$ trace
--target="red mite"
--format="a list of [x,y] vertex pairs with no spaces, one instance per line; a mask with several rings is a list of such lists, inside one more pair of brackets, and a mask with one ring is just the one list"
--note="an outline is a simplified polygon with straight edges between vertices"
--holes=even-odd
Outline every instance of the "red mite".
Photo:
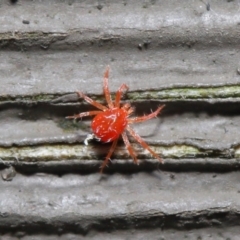
[[118,140],[121,135],[124,142],[129,153],[133,159],[136,164],[138,164],[137,155],[134,150],[130,143],[126,133],[127,132],[144,148],[148,150],[151,154],[161,162],[163,162],[161,158],[156,154],[130,126],[130,124],[134,123],[143,122],[153,118],[157,116],[164,107],[166,105],[159,106],[157,110],[148,115],[138,117],[128,118],[134,111],[130,104],[131,103],[126,103],[122,106],[120,106],[120,101],[123,93],[128,90],[128,86],[126,84],[122,84],[116,93],[115,101],[112,100],[109,89],[108,85],[109,71],[109,65],[104,73],[103,86],[103,90],[107,104],[109,106],[104,106],[90,98],[81,92],[78,91],[77,94],[87,102],[100,110],[84,112],[82,113],[66,117],[75,119],[93,115],[96,115],[93,120],[91,126],[93,134],[85,140],[85,144],[88,144],[87,141],[94,138],[98,139],[105,143],[112,142],[111,147],[105,159],[100,168],[100,172],[102,173],[104,168],[107,164],[116,147]]

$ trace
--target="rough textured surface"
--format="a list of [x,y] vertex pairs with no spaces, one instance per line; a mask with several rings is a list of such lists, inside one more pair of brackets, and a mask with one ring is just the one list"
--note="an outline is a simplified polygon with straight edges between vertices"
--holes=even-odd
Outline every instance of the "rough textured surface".
[[[0,4],[0,76],[1,80],[0,97],[0,165],[3,179],[0,183],[0,230],[3,239],[80,239],[85,237],[95,239],[232,239],[239,239],[240,200],[240,147],[239,134],[240,64],[239,60],[240,22],[240,5],[238,1],[157,1],[80,1],[75,0],[53,1],[42,0],[30,1],[20,0],[15,4],[2,0]],[[92,109],[89,105],[78,99],[74,91],[79,90],[102,103],[102,75],[107,65],[110,65],[110,89],[114,93],[123,82],[130,86],[130,92],[123,98],[136,108],[136,114],[141,115],[149,113],[165,102],[166,107],[159,117],[143,124],[136,124],[134,128],[164,160],[163,166],[136,144],[132,144],[139,154],[140,165],[134,165],[123,145],[120,144],[103,176],[97,172],[110,146],[93,142],[87,147],[82,143],[89,131],[90,118],[77,122],[66,120],[65,116]]]

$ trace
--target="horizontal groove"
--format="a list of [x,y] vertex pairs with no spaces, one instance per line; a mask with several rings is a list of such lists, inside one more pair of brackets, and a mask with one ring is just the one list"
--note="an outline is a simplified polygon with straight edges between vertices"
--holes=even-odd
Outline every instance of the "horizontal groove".
[[21,49],[22,50],[30,49],[35,48],[39,48],[43,50],[47,50],[50,46],[57,42],[61,42],[62,41],[66,38],[68,34],[66,33],[48,32],[35,31],[37,32],[28,32],[12,31],[14,32],[10,32],[0,33],[0,49],[13,50]]
[[[148,90],[140,91],[130,91],[126,93],[125,99],[131,101],[135,101],[140,100],[144,101],[151,100],[181,100],[222,100],[226,99],[227,101],[237,99],[235,100],[239,100],[240,96],[240,84],[232,84],[234,85],[206,86],[178,86],[169,88]],[[31,101],[36,102],[47,102],[58,103],[75,102],[80,100],[76,93],[66,93],[62,94],[60,93],[50,94],[42,93],[44,94],[26,95],[20,95],[16,96],[8,95],[0,95],[0,103],[9,102],[16,103],[23,102],[27,102]],[[95,100],[100,101],[104,101],[104,97],[97,95],[89,94],[89,96]]]
[[[160,46],[175,46],[182,45],[190,48],[197,45],[219,46],[232,44],[237,46],[238,42],[238,33],[239,17],[236,13],[234,20],[228,16],[221,16],[221,18],[214,21],[208,19],[207,23],[200,17],[195,18],[195,21],[191,21],[190,24],[188,20],[183,18],[178,20],[174,19],[175,23],[170,29],[168,24],[164,25],[164,18],[151,21],[152,24],[147,27],[142,28],[137,25],[126,25],[126,21],[122,26],[111,24],[109,24],[104,27],[97,25],[76,25],[66,31],[64,28],[56,28],[55,32],[51,29],[42,31],[38,29],[30,31],[28,31],[24,28],[18,31],[14,30],[0,33],[0,45],[1,49],[8,49],[12,50],[18,48],[30,49],[39,48],[44,50],[49,48],[56,49],[75,49],[80,46],[87,48],[97,47],[98,49],[104,45],[120,47],[134,47],[140,50],[149,48],[149,46],[156,48]],[[89,14],[83,13],[82,18],[89,18]],[[135,14],[135,18],[142,17],[141,15]],[[117,14],[116,18],[121,18],[124,16],[118,16]],[[226,23],[224,25],[222,19],[225,19]],[[208,31],[206,31],[206,24],[208,24]],[[49,23],[55,24],[54,20]],[[214,28],[210,26],[214,24]],[[75,12],[76,15],[80,13]],[[185,21],[188,21],[187,25]]]
[[236,98],[239,99],[240,95],[240,85],[227,85],[223,86],[211,86],[203,87],[205,86],[191,87],[191,86],[171,88],[167,89],[163,89],[159,91],[154,90],[152,91],[146,91],[138,93],[131,93],[133,92],[128,93],[128,97],[131,99],[136,99],[136,100],[140,99],[163,100],[185,100],[192,99],[196,100],[209,99],[213,100],[216,99],[227,99],[232,98],[232,99]]
[[[115,234],[124,239],[124,229],[133,239],[142,230],[145,235],[157,229],[160,233],[159,238],[166,239],[164,230],[171,230],[172,237],[186,231],[185,237],[199,229],[203,231],[195,239],[204,238],[202,233],[211,239],[214,230],[219,238],[230,238],[226,232],[226,227],[239,226],[240,214],[239,196],[240,144],[238,137],[240,89],[240,70],[238,58],[240,21],[239,8],[235,1],[190,1],[186,3],[147,1],[138,4],[134,1],[89,1],[55,0],[31,1],[27,4],[20,0],[14,5],[7,0],[1,6],[1,17],[0,50],[2,54],[2,93],[0,97],[1,122],[0,161],[1,193],[0,232],[16,238],[30,238],[36,235],[58,237],[66,233],[69,239],[72,233],[89,237],[103,233],[109,237]],[[107,64],[111,64],[110,88],[116,91],[121,83],[126,83],[132,89],[124,95],[123,100],[131,103],[137,116],[147,114],[162,104],[167,105],[158,117],[140,125],[135,124],[134,129],[164,161],[163,165],[129,136],[139,160],[139,165],[135,165],[121,140],[108,165],[100,175],[99,168],[112,145],[91,141],[87,147],[82,143],[90,130],[90,117],[73,121],[64,117],[93,109],[90,105],[78,97],[74,90],[81,90],[96,101],[106,102],[102,93],[102,74]],[[210,227],[209,236],[204,229]]]
[[[235,158],[230,159],[222,158],[184,158],[179,159],[164,159],[164,164],[161,164],[157,159],[147,159],[143,160],[139,159],[139,165],[135,164],[131,159],[113,159],[106,167],[103,172],[112,174],[113,173],[131,174],[141,172],[166,171],[174,173],[185,172],[209,172],[220,173],[231,172],[240,170],[240,160]],[[100,169],[103,159],[95,160],[86,160],[72,159],[64,160],[66,159],[47,161],[35,161],[35,162],[13,159],[15,160],[0,160],[0,168],[4,169],[1,173],[3,180],[13,179],[17,172],[27,174],[39,173],[40,172],[60,175],[72,173],[84,174],[98,173],[101,177]],[[172,178],[176,177],[172,174]]]
[[[124,147],[118,147],[114,153],[112,160],[105,169],[104,172],[121,172],[152,171],[159,169],[170,171],[213,171],[217,172],[234,171],[240,168],[240,147],[229,150],[200,149],[195,146],[180,145],[176,146],[150,146],[153,150],[163,158],[164,163],[162,165],[157,159],[153,159],[151,155],[146,151],[133,144],[133,147],[137,150],[139,163],[138,165],[135,164]],[[85,146],[81,144],[68,145],[60,144],[58,145],[49,145],[33,146],[0,148],[0,165],[2,169],[9,166],[14,166],[17,171],[30,173],[39,171],[56,173],[79,172],[84,173],[99,172],[99,169],[108,151],[110,146],[94,145]]]
[[[45,219],[44,217],[36,216],[24,216],[9,214],[7,212],[1,213],[0,220],[1,233],[8,232],[23,231],[31,234],[42,233],[43,227],[46,235],[46,231],[50,234],[58,233],[60,228],[62,233],[69,232],[81,234],[86,234],[92,230],[104,232],[106,231],[132,229],[151,229],[157,227],[163,229],[192,229],[208,227],[232,226],[234,221],[235,225],[240,222],[240,215],[239,210],[218,207],[211,209],[207,209],[200,211],[195,211],[181,212],[174,214],[166,214],[168,213],[153,211],[155,212],[134,212],[123,214],[105,215],[107,216],[78,215],[76,212],[74,215],[66,213],[64,217],[60,216]],[[11,219],[15,219],[15,223],[11,225],[7,224]],[[1,221],[2,218],[5,221]]]
[[[97,144],[96,146],[92,145],[87,146],[80,144],[74,144],[70,145],[64,144],[56,144],[54,145],[49,145],[17,147],[0,147],[0,158],[3,160],[11,160],[15,159],[27,161],[47,161],[63,159],[75,159],[84,160],[99,159],[99,155],[103,155],[111,145],[103,145]],[[166,146],[149,145],[151,149],[161,156],[166,159],[171,158],[175,159],[188,158],[207,158],[211,157],[216,158],[216,157],[223,158],[231,158],[240,157],[240,147],[228,149],[218,150],[220,149],[205,149],[194,146],[179,144],[180,145]],[[125,147],[118,147],[114,154],[114,159],[120,159],[129,158],[128,152],[126,151]],[[142,150],[138,145],[132,144],[133,148],[137,151],[139,159],[147,159],[151,157],[150,153],[146,150]]]
[[38,38],[41,39],[41,38],[43,39],[51,37],[64,37],[68,35],[66,33],[62,33],[52,32],[53,33],[47,32],[39,32],[41,31],[35,32],[22,32],[16,31],[14,32],[10,32],[0,33],[0,40],[16,39],[19,40],[30,39],[34,39],[34,40]]

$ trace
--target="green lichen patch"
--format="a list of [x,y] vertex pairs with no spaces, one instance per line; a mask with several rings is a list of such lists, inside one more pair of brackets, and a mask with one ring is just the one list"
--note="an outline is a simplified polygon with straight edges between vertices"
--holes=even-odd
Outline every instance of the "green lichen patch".
[[80,129],[84,131],[88,131],[89,130],[89,126],[82,122],[82,121],[77,120],[73,119],[75,120],[64,119],[60,119],[57,123],[59,127],[65,131],[71,131],[78,130]]
[[3,102],[48,102],[55,98],[60,96],[60,94],[45,94],[41,93],[43,94],[29,95],[0,95],[0,103]]
[[60,144],[56,145],[32,146],[19,147],[3,148],[2,146],[0,149],[0,156],[3,161],[6,160],[16,160],[16,158],[19,162],[24,161],[30,162],[47,161],[51,161],[73,159],[80,159],[78,160],[87,159],[92,159],[96,158],[96,157],[93,151],[89,151],[90,147],[87,150],[87,147],[83,145],[79,144],[71,145],[61,145]]
[[[208,99],[212,100],[217,99],[240,98],[240,85],[230,85],[228,86],[202,87],[182,87],[168,88],[159,90],[139,91],[132,92],[128,92],[126,100],[136,101],[141,100],[186,100]],[[0,102],[30,102],[28,101],[37,102],[49,102],[54,101],[57,99],[61,99],[56,103],[67,102],[64,100],[60,100],[66,96],[72,93],[59,94],[61,93],[55,94],[48,94],[40,93],[42,94],[28,95],[14,95],[16,96],[8,95],[0,95]],[[93,99],[102,103],[106,102],[103,95],[88,95]]]
[[147,91],[141,92],[132,92],[128,93],[128,97],[134,100],[141,100],[145,99],[158,100],[167,100],[200,99],[218,99],[235,98],[239,98],[240,96],[240,85],[229,85],[231,86],[227,86],[205,87],[180,87],[158,90]]
[[[80,144],[55,144],[53,145],[44,145],[13,147],[3,148],[5,147],[0,147],[0,158],[4,161],[16,160],[20,161],[35,162],[42,161],[40,162],[48,161],[65,160],[69,159],[84,160],[89,160],[102,158],[107,154],[108,150],[108,145],[97,145],[91,144],[87,146]],[[226,152],[217,151],[206,149],[200,149],[194,146],[187,145],[181,144],[183,145],[161,146],[150,146],[152,150],[153,150],[163,158],[164,160],[169,158],[174,159],[179,159],[179,161],[182,159],[190,158],[194,159],[199,158],[209,158],[218,156],[219,157],[224,157]],[[141,148],[135,144],[133,144],[134,149],[135,149],[139,159],[153,158],[150,153],[146,150]],[[125,147],[118,147],[114,153],[114,158],[117,159],[127,158],[131,159]],[[236,156],[240,156],[240,151],[239,148],[236,152]]]

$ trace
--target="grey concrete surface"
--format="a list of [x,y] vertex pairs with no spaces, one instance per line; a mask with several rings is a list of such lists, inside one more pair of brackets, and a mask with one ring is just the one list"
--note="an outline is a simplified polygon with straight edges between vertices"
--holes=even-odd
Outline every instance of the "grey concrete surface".
[[41,233],[43,225],[50,232],[56,229],[63,233],[69,230],[75,233],[86,234],[91,231],[114,231],[114,229],[144,229],[159,228],[165,230],[174,228],[178,229],[196,227],[227,227],[232,226],[233,222],[239,218],[239,205],[240,177],[238,173],[215,174],[211,173],[177,173],[173,178],[172,173],[155,171],[151,173],[139,173],[128,175],[117,174],[109,175],[92,174],[87,176],[68,174],[60,177],[48,174],[37,174],[30,176],[23,176],[19,174],[10,182],[1,182],[1,199],[2,219],[0,223],[2,230],[15,230],[17,226],[23,231],[27,230]]
[[[21,0],[14,4],[6,0],[1,0],[0,5],[0,161],[2,180],[0,184],[0,227],[1,239],[159,239],[239,239],[240,145],[239,137],[240,65],[239,57],[240,45],[240,1],[117,1],[37,0],[33,1]],[[130,86],[130,91],[122,98],[136,107],[136,115],[148,114],[163,103],[167,106],[156,119],[132,126],[154,150],[164,158],[164,165],[160,165],[149,153],[133,143],[139,155],[140,165],[134,165],[123,145],[120,142],[111,162],[103,175],[99,174],[99,167],[110,146],[92,142],[87,148],[82,142],[90,131],[90,118],[74,122],[64,117],[93,109],[87,104],[77,98],[75,91],[80,90],[94,99],[103,103],[102,88],[102,78],[106,65],[110,65],[110,89],[114,93],[123,82]]]

